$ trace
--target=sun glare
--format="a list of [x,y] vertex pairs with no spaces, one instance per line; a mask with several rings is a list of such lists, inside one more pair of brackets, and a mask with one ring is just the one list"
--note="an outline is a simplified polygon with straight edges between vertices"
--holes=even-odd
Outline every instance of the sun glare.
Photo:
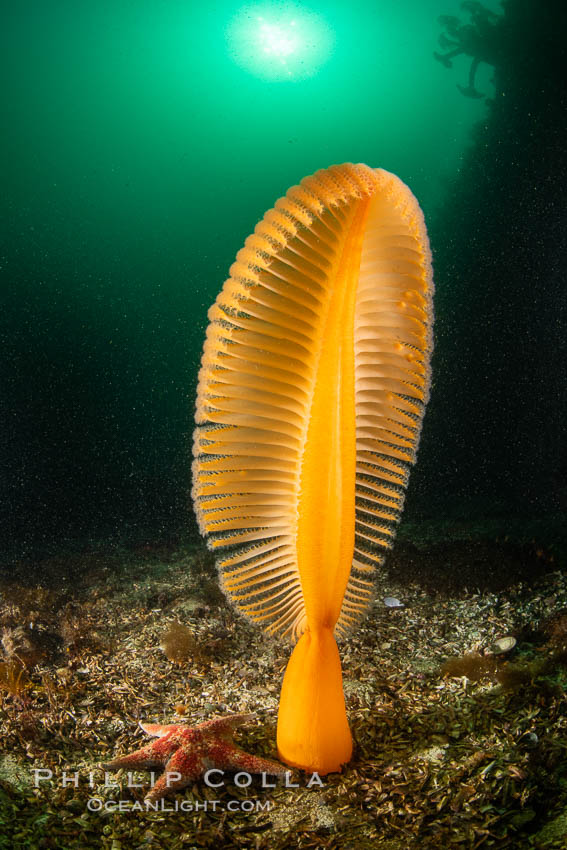
[[251,73],[269,80],[300,80],[314,75],[330,55],[333,39],[329,27],[318,15],[302,7],[293,4],[252,6],[242,8],[229,25],[227,34],[230,51],[236,63]]
[[295,20],[291,20],[287,28],[280,25],[274,25],[267,22],[261,17],[259,17],[259,39],[265,54],[272,55],[278,57],[286,57],[292,54],[300,47]]

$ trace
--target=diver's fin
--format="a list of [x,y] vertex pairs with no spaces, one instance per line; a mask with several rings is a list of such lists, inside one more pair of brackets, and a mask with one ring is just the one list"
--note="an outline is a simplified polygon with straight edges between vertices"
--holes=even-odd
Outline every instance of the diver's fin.
[[480,99],[485,96],[477,90],[472,86],[465,87],[458,84],[457,83],[457,87],[462,94],[467,97],[475,99]]
[[450,68],[452,67],[452,62],[445,55],[434,52],[433,54],[436,60],[442,63],[445,67]]

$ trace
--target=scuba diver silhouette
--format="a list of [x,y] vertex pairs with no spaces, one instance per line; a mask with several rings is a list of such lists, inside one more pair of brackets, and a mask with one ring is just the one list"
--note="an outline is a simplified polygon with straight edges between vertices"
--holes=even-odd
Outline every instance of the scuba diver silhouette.
[[485,96],[475,89],[475,78],[478,67],[481,61],[491,65],[496,65],[500,51],[500,24],[502,17],[489,10],[476,0],[466,0],[461,3],[461,8],[469,13],[470,24],[462,24],[458,17],[451,15],[442,15],[437,19],[446,31],[439,36],[440,46],[449,52],[442,54],[434,52],[434,58],[448,68],[452,67],[452,59],[461,54],[472,57],[467,87],[456,84],[463,95],[473,98],[481,98]]

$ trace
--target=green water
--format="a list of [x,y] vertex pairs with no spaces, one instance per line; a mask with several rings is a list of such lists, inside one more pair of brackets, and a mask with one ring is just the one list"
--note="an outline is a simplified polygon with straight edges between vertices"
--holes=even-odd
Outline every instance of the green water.
[[[240,6],[231,3],[135,2],[89,2],[21,3],[5,15],[2,50],[6,81],[2,157],[9,217],[17,220],[16,235],[40,252],[55,252],[77,268],[77,277],[61,284],[78,309],[92,309],[102,289],[115,302],[120,294],[134,302],[155,288],[156,278],[173,297],[197,291],[207,302],[214,295],[239,245],[266,209],[292,184],[318,168],[341,161],[362,161],[394,171],[409,183],[427,213],[441,198],[459,166],[471,126],[484,114],[484,102],[464,99],[454,84],[465,80],[469,61],[461,56],[450,73],[432,58],[440,30],[438,14],[459,9],[452,2],[337,2],[310,7],[324,19],[335,40],[329,60],[309,79],[274,82],[251,75],[233,60],[226,30]],[[478,86],[489,92],[490,67],[482,66]]]
[[[319,168],[345,161],[360,161],[395,172],[413,188],[429,222],[442,213],[447,194],[461,174],[474,127],[482,127],[494,95],[492,66],[480,65],[476,85],[488,100],[463,98],[456,83],[466,84],[470,59],[457,56],[451,70],[434,60],[442,14],[464,14],[453,0],[348,1],[293,7],[296,17],[308,8],[323,24],[330,55],[320,60],[317,27],[310,29],[302,54],[289,59],[296,72],[279,81],[259,60],[253,74],[230,37],[232,23],[245,10],[250,19],[249,54],[257,37],[254,9],[227,2],[121,0],[21,2],[3,10],[0,41],[3,132],[1,138],[2,303],[1,336],[4,351],[5,473],[0,508],[11,515],[14,537],[108,533],[149,517],[166,528],[172,516],[186,516],[194,393],[208,306],[212,303],[240,246],[263,214],[288,187]],[[285,3],[261,4],[262,16],[285,14]]]

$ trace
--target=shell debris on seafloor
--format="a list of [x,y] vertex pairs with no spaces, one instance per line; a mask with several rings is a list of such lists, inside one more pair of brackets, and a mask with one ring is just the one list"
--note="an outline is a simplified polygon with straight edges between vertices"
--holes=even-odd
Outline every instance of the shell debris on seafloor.
[[394,597],[388,596],[384,598],[384,606],[391,608],[401,608],[405,607],[404,603],[398,599]]
[[499,638],[487,647],[484,654],[491,655],[504,654],[511,651],[515,646],[517,642],[515,637],[509,635]]

